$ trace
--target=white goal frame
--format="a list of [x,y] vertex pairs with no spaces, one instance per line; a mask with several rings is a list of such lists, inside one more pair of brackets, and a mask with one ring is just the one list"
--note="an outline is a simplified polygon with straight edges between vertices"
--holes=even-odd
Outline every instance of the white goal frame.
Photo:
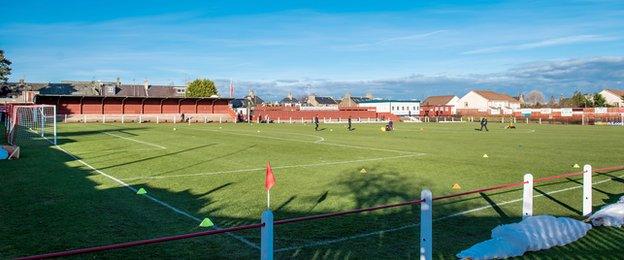
[[10,107],[10,113],[8,117],[6,128],[7,134],[7,142],[12,145],[21,145],[16,139],[20,133],[20,131],[26,131],[35,134],[53,145],[57,145],[57,117],[56,106],[52,105],[17,105]]

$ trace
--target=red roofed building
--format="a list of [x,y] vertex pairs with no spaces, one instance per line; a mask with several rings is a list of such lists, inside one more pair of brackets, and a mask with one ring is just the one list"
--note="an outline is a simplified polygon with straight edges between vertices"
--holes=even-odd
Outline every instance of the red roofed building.
[[421,103],[420,110],[420,116],[450,116],[456,114],[456,109],[457,103],[459,99],[457,96],[449,95],[447,96],[431,96],[426,99]]

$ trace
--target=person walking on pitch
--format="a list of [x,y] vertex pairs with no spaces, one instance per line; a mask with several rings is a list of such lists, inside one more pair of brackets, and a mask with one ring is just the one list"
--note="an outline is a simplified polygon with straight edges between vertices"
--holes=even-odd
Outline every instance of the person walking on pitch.
[[486,131],[489,131],[487,127],[488,122],[487,118],[483,117],[481,120],[480,124],[481,126],[480,131],[483,131],[484,127]]
[[352,131],[352,119],[349,115],[348,120],[348,131]]
[[315,131],[318,131],[319,129],[319,120],[318,116],[315,116],[313,120],[315,125]]

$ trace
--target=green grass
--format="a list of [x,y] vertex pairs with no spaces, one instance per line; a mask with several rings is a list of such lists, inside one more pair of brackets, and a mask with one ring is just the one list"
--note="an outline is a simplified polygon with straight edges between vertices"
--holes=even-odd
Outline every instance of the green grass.
[[[322,125],[326,130],[315,132],[310,125],[184,124],[59,124],[59,146],[97,169],[137,188],[145,188],[150,195],[199,219],[209,217],[218,225],[225,227],[257,222],[266,205],[263,166],[270,160],[278,181],[271,194],[276,219],[309,215],[416,199],[423,188],[430,188],[435,196],[453,193],[451,186],[458,182],[464,191],[505,183],[521,181],[524,173],[533,173],[536,178],[572,171],[572,164],[592,164],[595,168],[624,164],[624,127],[520,125],[514,130],[504,130],[502,124],[490,124],[490,132],[475,131],[476,124],[398,124],[395,132],[381,132],[378,124],[355,125],[356,131],[347,132],[344,125]],[[0,258],[6,258],[205,230],[197,226],[199,222],[138,195],[59,150],[36,142],[29,142],[23,149],[21,160],[0,161],[2,184],[0,191]],[[291,248],[275,254],[279,258],[418,258],[419,207],[405,207],[276,227],[276,249]],[[434,222],[434,256],[448,259],[473,244],[489,238],[490,230],[498,225],[520,221],[521,203],[504,203],[521,198],[521,188],[473,195],[434,203],[434,219],[485,206],[482,210]],[[87,255],[83,258],[103,257],[258,258],[259,251],[228,235],[213,236]],[[531,258],[617,258],[623,254],[624,229],[593,228],[587,237],[567,246],[525,254]],[[547,194],[535,199],[534,213],[580,218],[582,205],[580,188],[548,194],[556,191],[581,185],[578,177],[536,185],[535,195]],[[608,180],[594,187],[594,204],[597,208],[624,195],[624,171],[595,175],[594,181]],[[259,245],[259,230],[235,233],[241,237]],[[365,234],[372,234],[334,243],[300,247],[320,242]],[[377,232],[398,227],[404,227],[395,231]]]

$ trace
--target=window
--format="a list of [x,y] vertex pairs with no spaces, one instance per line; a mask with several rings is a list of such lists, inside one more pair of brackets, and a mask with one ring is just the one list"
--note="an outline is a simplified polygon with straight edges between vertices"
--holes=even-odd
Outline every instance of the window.
[[466,103],[465,101],[464,106],[467,107],[469,106],[467,101]]
[[179,94],[186,93],[186,89],[182,88],[176,88],[176,93],[181,93]]
[[115,94],[115,86],[107,86],[106,88],[107,94]]
[[392,105],[391,110],[394,110],[394,106],[393,107]]

